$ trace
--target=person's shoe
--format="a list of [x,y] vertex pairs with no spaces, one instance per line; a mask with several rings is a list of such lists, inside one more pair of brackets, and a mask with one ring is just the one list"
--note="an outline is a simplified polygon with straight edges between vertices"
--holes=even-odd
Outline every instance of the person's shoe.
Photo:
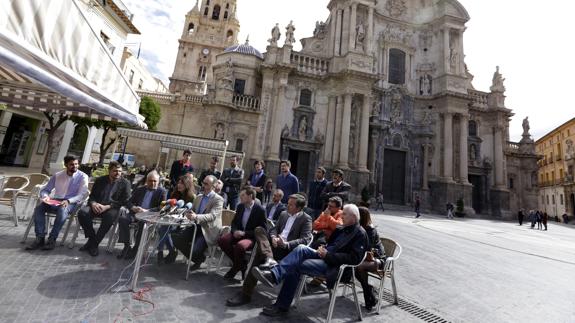
[[251,272],[257,280],[261,282],[269,287],[273,288],[277,283],[275,277],[271,271],[267,270],[262,270],[257,267],[253,267],[255,268],[252,268]]
[[41,249],[46,251],[55,249],[56,243],[55,239],[51,238],[49,238],[47,242]]
[[257,266],[261,269],[270,269],[273,267],[278,265],[277,261],[272,258],[267,258],[265,262],[259,266]]
[[200,269],[202,263],[201,262],[197,262],[190,266],[189,271],[195,271],[199,269]]
[[91,244],[91,240],[89,239],[83,246],[79,248],[79,251],[84,252],[84,251],[88,252],[90,248]]
[[241,306],[247,304],[251,302],[251,297],[250,297],[242,292],[240,292],[235,296],[231,298],[226,301],[226,306],[230,307],[234,307]]
[[322,278],[316,277],[307,284],[310,286],[315,287],[319,287],[323,284],[324,280]]
[[125,245],[119,255],[118,253],[117,259],[127,259],[127,256],[131,250],[131,247],[129,245]]
[[97,246],[93,246],[88,249],[88,254],[89,252],[90,256],[95,257],[99,255],[99,251]]
[[277,317],[285,315],[288,311],[287,309],[282,309],[277,306],[274,305],[263,307],[262,314],[271,317]]
[[157,264],[160,265],[164,264],[164,258],[163,251],[158,250],[160,251],[157,252]]
[[170,250],[167,256],[165,257],[164,262],[166,264],[173,264],[175,261],[177,257],[178,253],[176,249],[172,249],[174,250]]
[[44,246],[45,244],[45,238],[41,237],[37,237],[35,241],[30,245],[25,248],[25,250],[31,251],[32,250],[36,250]]
[[223,276],[224,278],[229,280],[234,279],[237,274],[238,270],[232,268]]
[[137,254],[138,250],[137,246],[132,248],[131,247],[129,251],[124,258],[125,259],[130,260],[135,258]]

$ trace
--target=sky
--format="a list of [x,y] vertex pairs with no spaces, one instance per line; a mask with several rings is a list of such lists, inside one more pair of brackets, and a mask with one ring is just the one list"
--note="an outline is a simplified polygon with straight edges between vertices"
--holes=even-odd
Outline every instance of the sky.
[[[488,92],[496,66],[500,66],[500,71],[505,79],[506,93],[506,106],[515,113],[510,125],[510,141],[520,141],[522,132],[522,119],[529,117],[532,138],[536,140],[575,116],[575,105],[570,99],[570,92],[575,90],[575,74],[575,43],[571,34],[575,29],[575,19],[571,16],[575,9],[575,1],[563,0],[459,0],[471,17],[464,34],[465,60],[470,71],[475,77],[473,82],[475,89]],[[169,85],[168,78],[173,72],[178,46],[178,40],[183,29],[185,14],[194,7],[196,0],[122,0],[135,15],[133,22],[143,35],[130,37],[129,42],[136,43],[135,50],[141,44],[141,58],[152,73]],[[248,35],[251,45],[264,52],[273,26],[278,22],[284,35],[286,26],[292,19],[296,28],[295,35],[297,39],[312,36],[316,21],[325,21],[329,14],[326,6],[330,0],[238,0],[238,16],[241,26],[239,40],[242,44]],[[298,41],[294,49],[302,49]]]

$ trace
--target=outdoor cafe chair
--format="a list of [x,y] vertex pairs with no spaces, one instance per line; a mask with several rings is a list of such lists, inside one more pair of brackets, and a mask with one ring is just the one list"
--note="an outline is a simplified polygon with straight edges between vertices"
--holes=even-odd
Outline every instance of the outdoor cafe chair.
[[384,251],[387,256],[384,265],[383,270],[369,273],[369,276],[374,278],[380,280],[378,295],[378,301],[377,312],[379,315],[382,304],[383,297],[384,283],[385,279],[388,278],[391,280],[391,284],[394,302],[395,306],[398,304],[398,300],[396,284],[395,279],[395,262],[400,256],[402,252],[402,247],[392,239],[384,238],[380,238],[381,241],[384,247]]
[[23,215],[22,220],[26,220],[28,217],[28,211],[30,204],[34,205],[34,203],[39,196],[41,190],[48,182],[50,178],[46,175],[39,173],[28,174],[23,176],[29,179],[29,184],[19,193],[19,197],[28,197],[25,206],[23,210]]
[[15,226],[18,226],[18,218],[16,210],[16,206],[17,200],[19,194],[29,183],[28,178],[21,176],[9,176],[4,179],[4,184],[0,193],[0,205],[8,206],[12,208],[13,215],[13,219]]

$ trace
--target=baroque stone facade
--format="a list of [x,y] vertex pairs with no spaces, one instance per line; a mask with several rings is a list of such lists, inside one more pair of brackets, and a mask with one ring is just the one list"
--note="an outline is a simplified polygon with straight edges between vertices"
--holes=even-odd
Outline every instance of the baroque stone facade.
[[[245,151],[249,159],[265,159],[269,173],[275,173],[280,159],[291,159],[295,173],[305,183],[312,179],[314,168],[321,165],[329,169],[342,168],[357,195],[364,187],[376,194],[382,193],[388,203],[410,204],[418,193],[425,208],[443,213],[446,204],[463,198],[467,214],[479,213],[507,217],[519,207],[536,204],[537,186],[530,174],[538,169],[533,148],[519,150],[519,144],[509,143],[509,123],[513,114],[505,105],[504,79],[497,68],[490,93],[473,89],[471,75],[464,61],[463,37],[469,15],[456,0],[330,0],[328,6],[331,16],[325,21],[317,22],[313,36],[301,39],[302,51],[293,51],[296,27],[291,23],[282,30],[278,25],[272,28],[269,43],[263,55],[249,44],[230,46],[224,32],[210,38],[204,24],[225,31],[230,25],[239,28],[237,23],[211,17],[213,6],[224,6],[224,1],[203,1],[188,14],[169,96],[156,96],[165,110],[159,128],[163,131],[199,136],[224,138],[230,141],[230,148]],[[211,39],[211,48],[226,48],[207,60],[196,53],[206,46],[206,39]],[[201,65],[208,68],[206,80],[194,78]],[[191,40],[188,26],[191,21],[200,28],[193,31],[197,35]],[[508,186],[509,178],[521,177],[512,189]],[[206,91],[202,92],[196,82],[205,84]],[[175,158],[178,153],[173,151],[165,160]],[[235,0],[225,2],[235,10]]]

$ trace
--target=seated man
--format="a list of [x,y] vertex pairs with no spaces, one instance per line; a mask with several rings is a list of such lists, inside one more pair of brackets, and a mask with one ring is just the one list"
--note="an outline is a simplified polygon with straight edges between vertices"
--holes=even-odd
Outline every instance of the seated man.
[[225,274],[224,278],[229,279],[234,278],[238,271],[242,271],[242,276],[244,276],[247,265],[245,261],[245,252],[252,249],[254,244],[254,230],[258,227],[265,227],[266,224],[265,211],[262,206],[255,202],[256,191],[249,187],[245,187],[240,193],[240,203],[237,207],[235,216],[231,224],[231,232],[220,237],[218,244],[223,251],[233,262],[231,269]]
[[330,236],[335,230],[337,226],[342,224],[342,202],[341,198],[335,196],[329,199],[327,209],[314,221],[313,226],[314,234],[314,238],[311,248],[316,249],[321,245],[325,245]]
[[[84,231],[85,235],[88,240],[86,244],[79,249],[81,251],[88,251],[91,256],[98,256],[98,246],[114,223],[118,217],[121,207],[127,205],[131,190],[131,186],[127,179],[122,178],[122,165],[116,161],[110,161],[108,168],[109,174],[100,177],[95,180],[87,205],[78,211],[78,220]],[[96,217],[101,218],[101,224],[96,234],[93,225],[93,219]]]
[[138,249],[144,224],[143,221],[139,223],[135,240],[135,244],[132,249],[130,245],[130,224],[136,220],[135,215],[137,213],[159,210],[161,203],[166,200],[167,194],[166,190],[159,186],[159,174],[154,170],[147,174],[146,179],[146,185],[136,188],[129,200],[127,207],[130,212],[122,216],[118,219],[119,229],[119,242],[124,243],[124,247],[117,259],[130,259],[135,257]]
[[[280,260],[300,244],[306,245],[312,240],[312,223],[311,216],[302,211],[306,204],[305,198],[298,194],[293,194],[288,199],[287,211],[283,212],[278,221],[277,225],[270,230],[270,236],[269,240],[265,229],[261,227],[256,228],[255,233],[255,237],[258,244],[254,264],[261,264],[265,259],[265,266],[271,266],[278,263],[273,259]],[[242,291],[232,298],[227,300],[226,306],[238,306],[246,304],[251,301],[251,296],[257,284],[256,278],[248,272],[242,287]]]
[[[326,277],[328,289],[333,289],[337,280],[340,266],[346,264],[358,264],[363,258],[368,246],[368,240],[366,232],[359,224],[359,211],[356,205],[348,204],[343,207],[343,226],[339,227],[331,236],[326,247],[320,246],[317,250],[301,245],[296,248],[277,265],[270,268],[259,268],[255,267],[250,271],[259,281],[271,287],[284,282],[276,301],[272,306],[264,307],[262,314],[269,316],[282,316],[288,311],[296,291],[301,274]],[[352,276],[350,270],[341,280],[345,280]]]
[[[216,245],[218,240],[221,227],[221,215],[223,207],[223,198],[212,190],[218,179],[214,175],[209,175],[202,181],[202,193],[197,196],[193,204],[193,211],[186,212],[186,217],[191,221],[195,222],[197,226],[190,226],[181,232],[172,234],[174,245],[180,251],[188,258],[190,254],[190,248],[192,247],[192,260],[195,264],[189,269],[194,270],[199,268],[206,258],[204,254],[208,247]],[[193,248],[191,244],[194,232],[198,226],[202,229],[197,231]]]
[[[55,248],[56,241],[59,233],[70,213],[75,210],[85,197],[88,190],[88,176],[83,172],[78,170],[79,166],[78,159],[73,156],[65,156],[64,161],[66,169],[59,172],[52,176],[47,184],[40,192],[40,199],[42,203],[38,204],[34,211],[33,218],[35,227],[36,239],[26,250],[35,250],[41,248],[44,250],[51,250]],[[47,212],[56,213],[56,218],[48,239],[47,245],[45,244],[46,226],[46,218],[45,216]],[[52,200],[59,201],[59,205],[51,202]],[[53,198],[48,197],[54,189]]]
[[281,201],[283,199],[284,193],[281,189],[276,189],[273,194],[272,198],[272,202],[267,205],[266,210],[266,218],[270,219],[271,220],[275,223],[279,218],[283,211],[285,211],[286,207],[285,206]]

